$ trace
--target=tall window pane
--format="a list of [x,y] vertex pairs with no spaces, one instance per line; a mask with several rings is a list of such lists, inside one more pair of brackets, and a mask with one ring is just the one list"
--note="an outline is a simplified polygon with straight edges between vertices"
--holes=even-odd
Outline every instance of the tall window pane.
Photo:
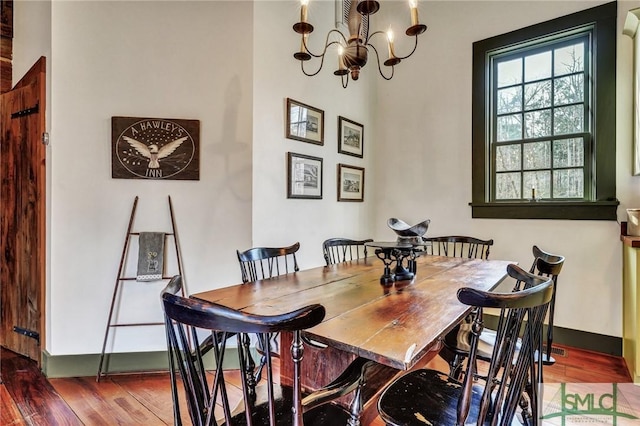
[[581,169],[567,169],[565,170],[560,170],[554,171],[553,180],[554,187],[553,192],[553,198],[582,198],[584,195],[584,176]]
[[521,167],[521,150],[520,145],[506,145],[497,147],[496,154],[496,171],[502,171],[519,170]]
[[522,110],[522,89],[520,86],[497,90],[498,92],[497,113],[500,114],[518,112]]
[[581,102],[584,100],[584,74],[576,74],[565,77],[559,78],[555,80],[554,95],[554,101],[555,105],[560,105]]
[[522,136],[522,114],[516,114],[514,115],[502,116],[497,118],[497,139],[500,143],[500,141],[504,141],[520,139]]
[[548,141],[542,141],[544,142],[526,143],[523,147],[523,155],[524,159],[523,166],[524,170],[539,169],[549,169],[551,165],[551,143]]
[[574,105],[572,106],[557,108],[554,111],[554,134],[565,134],[582,132],[584,129],[584,105]]
[[496,199],[501,200],[512,200],[521,198],[521,173],[501,173],[496,175]]
[[547,78],[551,77],[551,52],[549,51],[525,57],[525,81],[528,82]]
[[551,110],[543,110],[539,111],[536,111],[525,113],[525,138],[532,138],[550,136],[551,134]]
[[551,192],[551,171],[537,171],[535,172],[527,172],[523,173],[524,198],[534,198],[538,199],[545,198],[543,199],[550,198]]
[[522,83],[522,59],[518,58],[518,59],[502,62],[499,63],[497,73],[498,74],[497,85],[498,87],[502,87]]
[[584,70],[584,60],[585,42],[577,43],[570,46],[559,48],[554,51],[554,75],[560,75],[578,72]]
[[558,168],[565,167],[580,167],[584,166],[584,138],[574,138],[572,139],[565,139],[554,141],[553,146],[553,160],[554,158],[553,166]]
[[525,85],[525,101],[524,99],[525,110],[544,108],[551,106],[551,80],[546,80],[544,81],[538,82]]

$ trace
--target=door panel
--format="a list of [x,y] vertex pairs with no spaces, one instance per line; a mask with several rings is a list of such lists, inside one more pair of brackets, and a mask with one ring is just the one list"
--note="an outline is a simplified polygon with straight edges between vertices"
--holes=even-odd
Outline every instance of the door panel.
[[6,348],[40,362],[44,326],[45,242],[45,149],[41,139],[45,129],[44,109],[45,59],[41,58],[12,91],[1,95],[0,121],[1,125],[0,152],[0,229],[2,236],[0,240],[0,344]]

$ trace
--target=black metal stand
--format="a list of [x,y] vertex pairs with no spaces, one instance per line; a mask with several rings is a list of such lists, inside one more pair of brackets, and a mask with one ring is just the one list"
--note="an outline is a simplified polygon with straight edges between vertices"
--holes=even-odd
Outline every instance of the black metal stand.
[[376,256],[384,263],[384,272],[380,279],[380,283],[384,286],[391,286],[397,281],[412,281],[417,272],[417,264],[415,259],[420,251],[418,245],[403,244],[395,242],[372,242],[365,245],[374,247]]

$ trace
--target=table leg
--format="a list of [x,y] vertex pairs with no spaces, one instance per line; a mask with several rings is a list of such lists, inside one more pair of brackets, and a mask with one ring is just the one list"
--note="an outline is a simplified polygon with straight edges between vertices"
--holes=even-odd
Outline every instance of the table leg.
[[[337,377],[356,359],[356,355],[336,348],[330,347],[322,349],[305,345],[304,352],[304,357],[301,368],[302,392],[310,392],[319,389],[331,382]],[[366,372],[366,383],[361,389],[361,394],[356,396],[362,401],[354,401],[355,393],[342,397],[338,401],[342,406],[352,411],[355,407],[360,410],[360,424],[365,425],[371,424],[378,416],[377,403],[380,393],[384,387],[397,377],[405,372],[373,362]],[[280,373],[281,383],[292,386],[293,382],[293,364],[290,356],[282,356],[280,360]],[[281,348],[291,347],[292,337],[291,333],[281,333]],[[428,353],[414,368],[422,367],[436,355],[437,351]]]

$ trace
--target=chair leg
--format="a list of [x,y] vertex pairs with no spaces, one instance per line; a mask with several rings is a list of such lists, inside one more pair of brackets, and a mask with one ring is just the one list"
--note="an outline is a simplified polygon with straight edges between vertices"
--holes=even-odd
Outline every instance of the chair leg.
[[552,365],[555,363],[555,359],[551,356],[553,339],[554,308],[555,304],[556,288],[554,285],[553,293],[551,301],[549,305],[549,322],[547,332],[546,353],[543,359],[544,365]]
[[549,316],[549,321],[547,333],[546,351],[546,355],[543,359],[545,365],[552,365],[556,362],[551,355],[552,351],[553,335],[553,320],[554,314],[553,305],[550,305]]
[[529,403],[527,398],[523,395],[521,395],[519,404],[521,409],[519,421],[525,426],[534,426],[533,417],[529,408]]
[[450,378],[460,381],[462,378],[462,374],[464,357],[459,354],[455,354],[453,359],[450,365],[450,372],[449,374]]
[[362,412],[363,404],[363,399],[362,395],[363,389],[366,384],[366,373],[368,369],[374,362],[366,362],[362,367],[360,372],[360,376],[357,387],[354,393],[354,397],[352,402],[350,406],[350,417],[347,423],[347,426],[360,426],[360,417]]
[[457,380],[461,380],[462,376],[462,372],[463,362],[465,357],[453,351],[446,346],[445,346],[439,351],[439,356],[446,361],[449,366],[449,378]]
[[251,357],[250,348],[251,340],[248,334],[243,334],[241,340],[243,348],[245,354],[247,354],[245,361],[244,369],[247,377],[247,384],[249,388],[251,393],[255,394],[255,390],[257,383],[255,372],[255,363],[252,356]]

